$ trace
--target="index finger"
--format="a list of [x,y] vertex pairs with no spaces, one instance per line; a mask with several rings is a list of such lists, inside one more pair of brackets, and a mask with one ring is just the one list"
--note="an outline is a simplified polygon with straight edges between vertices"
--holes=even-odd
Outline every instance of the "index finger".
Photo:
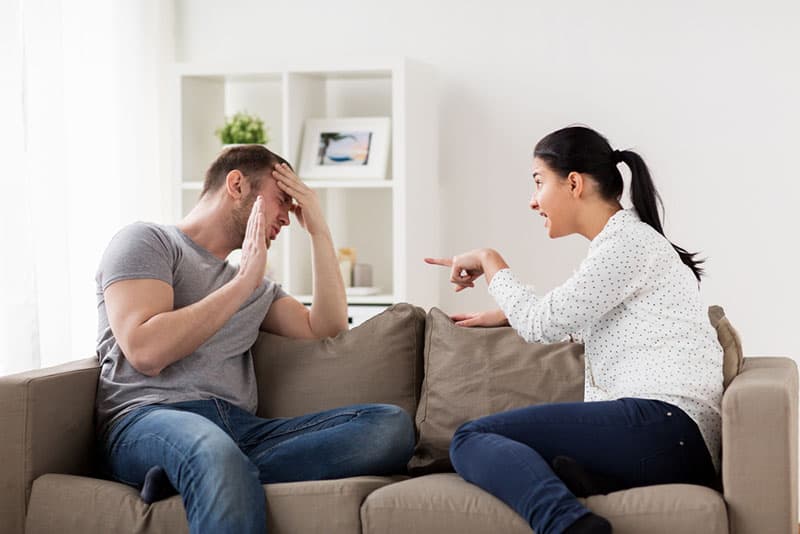
[[261,196],[259,195],[253,205],[251,210],[246,227],[246,237],[252,237],[256,231],[257,219],[261,211]]
[[276,177],[290,180],[294,180],[299,181],[299,177],[293,172],[289,166],[283,163],[279,163],[274,165],[273,170]]
[[452,266],[452,258],[424,258],[424,261],[429,264],[435,265],[439,265],[448,267]]

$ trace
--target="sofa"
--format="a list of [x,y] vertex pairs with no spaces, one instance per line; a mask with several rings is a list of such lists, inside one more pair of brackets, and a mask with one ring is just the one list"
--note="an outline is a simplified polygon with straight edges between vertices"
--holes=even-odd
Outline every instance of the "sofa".
[[[291,416],[342,405],[365,402],[393,403],[408,411],[417,423],[418,443],[407,471],[390,477],[362,476],[345,479],[264,485],[270,533],[531,533],[531,528],[504,503],[454,474],[447,458],[447,445],[456,427],[468,419],[527,404],[582,400],[583,387],[583,346],[574,343],[526,344],[509,328],[471,329],[457,327],[438,309],[425,310],[408,304],[398,304],[354,329],[326,340],[293,340],[263,333],[251,350],[259,386],[259,414],[266,417]],[[719,490],[683,484],[642,487],[583,499],[587,507],[610,520],[616,533],[788,534],[797,530],[798,378],[795,362],[785,357],[742,357],[740,340],[721,308],[712,307],[708,313],[725,351],[725,392],[723,400],[723,451]],[[95,357],[48,368],[0,378],[0,532],[11,534],[121,532],[177,534],[188,530],[181,498],[177,495],[147,506],[134,488],[100,477],[94,442],[94,404],[99,367]]]

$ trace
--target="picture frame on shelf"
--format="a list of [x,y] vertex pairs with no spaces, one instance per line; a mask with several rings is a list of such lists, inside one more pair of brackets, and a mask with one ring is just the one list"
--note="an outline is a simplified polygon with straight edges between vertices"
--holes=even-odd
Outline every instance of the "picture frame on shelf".
[[300,167],[300,177],[308,179],[386,179],[391,135],[389,117],[353,117],[351,118],[310,118],[305,120]]

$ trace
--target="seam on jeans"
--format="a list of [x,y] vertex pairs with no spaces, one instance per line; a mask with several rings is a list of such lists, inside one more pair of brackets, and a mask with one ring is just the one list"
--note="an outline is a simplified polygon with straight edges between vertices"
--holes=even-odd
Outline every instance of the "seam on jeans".
[[[135,440],[127,440],[121,443],[120,446],[124,445],[128,445],[145,438],[153,438],[161,442],[177,453],[180,457],[182,467],[186,462],[186,456],[181,449],[168,441],[158,434],[152,433],[137,436]],[[126,480],[121,477],[113,476],[117,480],[123,482],[131,486],[138,487],[138,483],[131,482]]]
[[[147,408],[155,405],[143,405],[145,406],[138,407],[128,413],[122,418],[115,423],[115,426],[123,422],[128,418],[132,418],[132,421],[127,421],[128,426],[134,424],[154,410],[150,409],[145,411],[142,409]],[[120,442],[119,439],[108,450],[108,456],[113,455],[124,442]],[[110,431],[107,437],[106,435],[106,439],[110,438],[111,434]],[[137,414],[141,410],[143,411]]]
[[230,423],[229,414],[229,408],[225,405],[221,403],[220,399],[213,398],[214,403],[221,420],[225,426],[229,433],[229,435],[235,438],[236,435],[233,430]]
[[[274,438],[289,435],[318,425],[344,415],[349,415],[354,416],[350,419],[360,416],[360,411],[350,411],[346,412],[341,412],[337,414],[316,422],[307,424],[297,428],[277,434],[269,436],[269,438]],[[257,455],[253,458],[257,460],[261,458],[266,454],[285,442],[286,441],[276,444]],[[251,445],[253,442],[243,443],[243,446]]]

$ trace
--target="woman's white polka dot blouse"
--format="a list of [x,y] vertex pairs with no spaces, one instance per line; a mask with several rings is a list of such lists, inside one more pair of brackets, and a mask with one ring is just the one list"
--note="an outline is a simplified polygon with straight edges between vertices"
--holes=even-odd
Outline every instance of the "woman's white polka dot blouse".
[[541,298],[535,295],[533,288],[523,285],[508,268],[499,271],[490,282],[489,291],[506,315],[511,326],[528,342],[557,342],[572,336],[585,342],[585,402],[632,397],[661,400],[678,406],[696,422],[710,451],[715,467],[719,471],[721,420],[720,409],[723,390],[722,350],[701,299],[695,277],[667,240],[630,210],[621,210],[610,218],[603,230],[591,242],[588,255],[571,278]]

